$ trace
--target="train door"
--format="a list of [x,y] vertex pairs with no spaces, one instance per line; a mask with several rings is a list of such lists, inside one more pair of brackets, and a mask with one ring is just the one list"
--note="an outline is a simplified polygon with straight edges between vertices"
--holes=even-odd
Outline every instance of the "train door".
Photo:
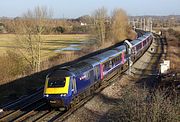
[[94,72],[92,69],[89,73],[90,73],[90,81],[93,82],[95,81],[95,77]]
[[75,77],[72,77],[72,88],[73,94],[76,94],[77,92],[76,81]]
[[97,65],[94,69],[94,79],[95,81],[99,80],[100,72],[100,70],[98,66]]

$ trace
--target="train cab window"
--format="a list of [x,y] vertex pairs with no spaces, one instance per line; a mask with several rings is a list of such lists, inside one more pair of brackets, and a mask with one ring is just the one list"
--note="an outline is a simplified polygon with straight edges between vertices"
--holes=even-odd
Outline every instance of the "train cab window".
[[90,77],[90,72],[86,72],[84,75],[86,78],[87,79],[91,78]]
[[66,80],[67,79],[63,78],[53,79],[55,78],[51,79],[51,77],[48,81],[48,85],[49,89],[51,87],[64,87],[65,85]]

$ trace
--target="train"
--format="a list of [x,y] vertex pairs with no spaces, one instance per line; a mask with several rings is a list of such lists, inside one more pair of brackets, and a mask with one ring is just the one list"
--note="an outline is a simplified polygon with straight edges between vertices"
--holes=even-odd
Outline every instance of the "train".
[[120,45],[111,48],[106,51],[93,56],[87,58],[70,65],[63,67],[58,68],[47,75],[45,83],[43,96],[51,107],[55,107],[60,109],[61,110],[66,110],[72,107],[73,107],[88,96],[92,95],[96,90],[105,84],[108,84],[109,80],[117,74],[121,73],[127,70],[129,66],[131,66],[136,60],[142,56],[142,55],[148,48],[152,42],[153,38],[153,34],[150,32],[145,32],[142,36],[130,41],[126,40]]

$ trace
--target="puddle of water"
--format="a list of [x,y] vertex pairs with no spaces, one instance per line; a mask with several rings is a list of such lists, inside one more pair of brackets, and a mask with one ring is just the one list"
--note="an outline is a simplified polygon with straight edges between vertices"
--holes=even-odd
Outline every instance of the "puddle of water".
[[89,43],[90,44],[95,42],[95,40],[86,40],[88,41],[83,41],[78,44],[71,44],[67,47],[63,48],[59,48],[53,51],[56,52],[69,51],[80,51],[81,50],[80,46],[84,44],[88,44]]
[[63,48],[59,48],[54,51],[55,52],[69,51],[80,51],[81,49],[79,46],[81,45],[73,44],[71,45],[70,45],[67,47]]
[[76,44],[72,44],[68,47],[76,47],[81,45]]

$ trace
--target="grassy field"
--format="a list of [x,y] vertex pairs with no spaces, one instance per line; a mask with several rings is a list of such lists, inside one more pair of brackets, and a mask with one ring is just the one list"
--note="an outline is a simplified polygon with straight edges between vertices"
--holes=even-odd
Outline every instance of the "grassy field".
[[[66,34],[62,35],[43,35],[42,37],[45,41],[43,43],[42,51],[42,55],[43,59],[45,59],[51,56],[53,56],[57,54],[58,53],[54,51],[57,50],[57,49],[67,47],[72,44],[81,45],[82,43],[86,43],[89,38],[90,37],[86,34]],[[0,55],[3,55],[7,50],[11,50],[17,47],[18,45],[19,44],[14,44],[15,36],[14,34],[0,34]]]

